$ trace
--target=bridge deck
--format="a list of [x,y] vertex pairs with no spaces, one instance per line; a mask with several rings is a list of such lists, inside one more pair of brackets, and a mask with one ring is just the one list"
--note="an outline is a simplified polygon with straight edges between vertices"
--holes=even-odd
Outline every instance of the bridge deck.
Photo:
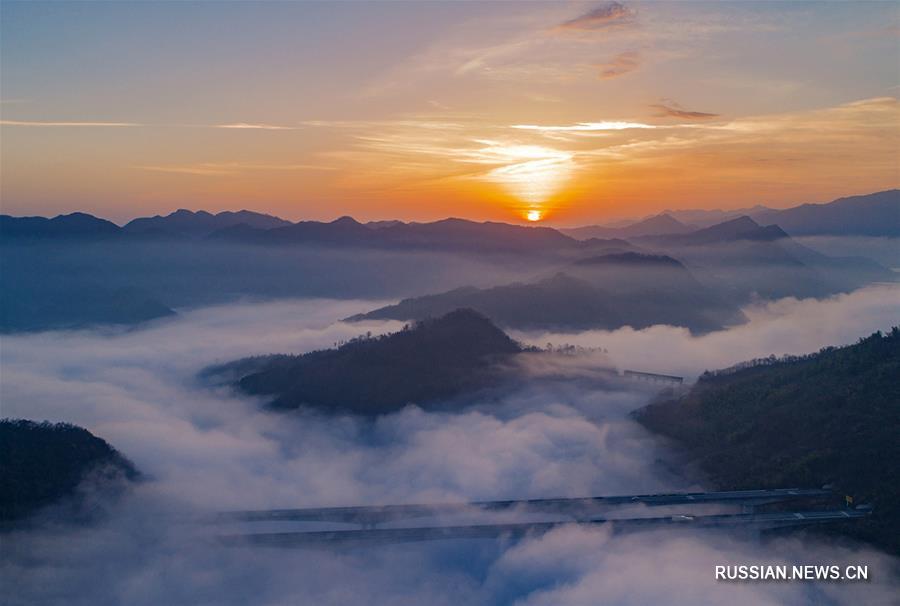
[[751,514],[726,514],[695,516],[676,515],[663,517],[616,519],[596,518],[574,522],[547,522],[492,524],[327,531],[259,533],[228,535],[219,538],[226,544],[283,547],[302,546],[395,543],[447,539],[461,539],[520,538],[527,535],[538,535],[562,526],[593,526],[610,525],[615,529],[635,529],[674,526],[688,528],[741,527],[751,529],[767,529],[863,518],[869,515],[868,511],[839,509],[824,511],[782,512]]
[[632,505],[658,506],[704,504],[760,505],[798,499],[834,496],[833,492],[822,489],[803,489],[789,488],[781,489],[636,495],[487,501],[464,503],[413,504],[355,507],[339,507],[237,511],[218,513],[214,519],[218,521],[308,521],[376,524],[400,519],[455,514],[476,511],[498,512],[511,510],[572,515],[584,515],[588,512],[609,507]]

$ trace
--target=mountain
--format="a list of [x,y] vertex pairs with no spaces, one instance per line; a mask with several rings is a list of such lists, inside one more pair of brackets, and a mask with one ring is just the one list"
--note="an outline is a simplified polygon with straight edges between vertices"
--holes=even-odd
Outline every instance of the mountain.
[[52,238],[106,238],[118,236],[121,228],[111,222],[85,213],[77,212],[51,218],[39,217],[15,217],[8,215],[0,215],[0,235],[4,238],[31,238],[35,239]]
[[92,482],[91,488],[120,489],[123,482],[138,479],[139,473],[132,464],[106,442],[82,428],[68,424],[36,423],[32,421],[0,419],[0,521],[7,522],[26,518],[44,507],[61,502],[64,498],[75,496],[86,480]]
[[826,235],[900,237],[900,190],[894,189],[875,193],[842,198],[823,204],[807,204],[782,210],[770,209],[762,210],[751,215],[758,221],[777,224],[791,235]]
[[722,491],[785,486],[819,486],[830,484],[859,503],[874,504],[872,519],[847,527],[844,531],[900,554],[900,427],[900,328],[895,327],[887,334],[876,333],[848,347],[830,347],[809,356],[761,359],[724,371],[704,374],[686,397],[653,403],[636,414],[637,420],[650,429],[676,440]]
[[[350,217],[343,217],[331,222],[302,221],[288,226],[271,229],[252,229],[245,226],[235,226],[212,233],[209,237],[213,239],[263,244],[311,244],[320,246],[391,249],[479,252],[510,252],[537,253],[551,251],[578,250],[608,247],[611,243],[598,240],[580,242],[553,229],[545,227],[531,227],[492,222],[477,222],[453,218],[427,223],[383,222],[374,226],[363,224]],[[615,246],[631,247],[628,243],[620,241]]]
[[679,221],[669,214],[664,213],[629,224],[617,226],[589,226],[559,230],[563,233],[577,239],[598,238],[628,238],[652,235],[677,234],[691,232],[694,228]]
[[127,234],[162,235],[168,234],[183,236],[200,237],[208,235],[216,231],[240,225],[244,225],[256,229],[270,229],[291,225],[289,221],[270,215],[243,210],[235,212],[226,211],[215,214],[200,210],[196,212],[180,209],[168,215],[138,218],[129,222],[122,228]]
[[771,209],[762,205],[729,210],[715,209],[683,209],[679,210],[671,209],[663,211],[679,221],[697,228],[702,228],[707,227],[733,219],[745,215],[754,218],[760,213],[767,211]]
[[174,311],[145,290],[133,287],[113,287],[93,282],[76,283],[51,281],[39,283],[27,283],[20,281],[7,288],[9,278],[5,276],[0,279],[7,295],[0,299],[0,332],[87,328],[99,325],[131,325],[175,315]]
[[758,241],[772,241],[789,237],[778,225],[763,226],[747,216],[741,216],[709,227],[682,233],[643,237],[642,241],[684,245],[703,245],[741,240]]
[[777,225],[762,226],[750,217],[744,216],[688,233],[645,237],[633,239],[640,245],[678,258],[704,283],[736,302],[741,303],[757,297],[772,299],[790,296],[801,297],[819,297],[852,290],[876,281],[895,281],[898,277],[896,273],[868,259],[856,257],[832,257],[816,252],[797,243]]
[[207,378],[226,377],[243,393],[272,397],[270,408],[282,410],[309,407],[327,412],[375,415],[396,411],[409,404],[429,406],[462,393],[490,386],[504,377],[500,365],[523,349],[483,316],[471,310],[457,310],[442,317],[406,327],[402,331],[378,337],[359,337],[337,348],[300,355],[278,355],[241,360],[207,370],[204,374]]
[[371,319],[420,320],[441,315],[452,309],[467,307],[484,314],[502,326],[521,329],[569,330],[612,329],[627,325],[640,329],[657,323],[684,326],[696,332],[704,332],[740,322],[745,319],[737,307],[729,304],[699,283],[681,263],[671,257],[639,254],[632,252],[591,257],[573,263],[554,275],[528,283],[517,283],[482,289],[471,287],[461,288],[438,294],[406,299],[397,304],[348,318],[353,321]]

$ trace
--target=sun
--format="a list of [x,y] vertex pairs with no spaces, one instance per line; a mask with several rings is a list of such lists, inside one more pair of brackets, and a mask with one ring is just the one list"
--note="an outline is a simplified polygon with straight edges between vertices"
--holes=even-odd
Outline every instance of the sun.
[[534,210],[529,210],[525,213],[525,217],[528,221],[532,222],[536,222],[542,220],[542,213],[540,210],[536,210],[532,209]]

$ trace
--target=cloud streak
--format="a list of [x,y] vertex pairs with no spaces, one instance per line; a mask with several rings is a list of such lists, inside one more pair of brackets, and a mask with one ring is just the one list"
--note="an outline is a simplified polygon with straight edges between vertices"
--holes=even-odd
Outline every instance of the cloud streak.
[[673,117],[688,120],[707,120],[719,117],[720,114],[712,113],[686,110],[676,103],[670,100],[663,100],[661,103],[649,105],[658,111],[657,116],[662,117]]
[[517,124],[509,127],[520,130],[528,130],[542,132],[582,132],[605,131],[617,131],[631,129],[651,129],[658,128],[654,125],[636,122],[620,121],[603,121],[599,122],[582,122],[570,125],[549,125]]
[[142,126],[144,124],[127,122],[109,122],[77,121],[31,121],[9,120],[0,120],[0,125],[5,126],[28,127],[133,127]]
[[133,167],[135,168],[148,171],[214,177],[238,174],[243,172],[260,171],[322,171],[337,170],[331,166],[311,164],[264,164],[232,162],[234,163],[204,163],[181,165],[142,165]]
[[565,21],[557,26],[557,30],[601,30],[633,24],[637,15],[633,10],[618,2],[612,1],[603,4],[575,18]]
[[262,123],[252,123],[238,122],[236,123],[217,124],[212,127],[216,128],[242,130],[270,130],[274,131],[289,130],[299,130],[299,127],[277,125]]
[[600,71],[599,76],[602,79],[609,79],[616,78],[636,70],[640,65],[641,61],[640,54],[634,51],[627,51],[617,55],[609,62],[599,64]]

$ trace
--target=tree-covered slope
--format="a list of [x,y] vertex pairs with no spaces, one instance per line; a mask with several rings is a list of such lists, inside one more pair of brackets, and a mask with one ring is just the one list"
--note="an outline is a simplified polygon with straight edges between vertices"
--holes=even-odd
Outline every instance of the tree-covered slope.
[[460,309],[439,318],[418,323],[399,332],[378,337],[356,339],[337,348],[298,355],[280,355],[239,361],[206,371],[211,375],[232,375],[241,391],[249,394],[272,396],[271,406],[277,409],[309,407],[327,411],[375,415],[397,410],[411,403],[424,405],[469,391],[488,386],[500,378],[501,371],[496,364],[521,351],[521,347],[482,315],[470,310]]
[[81,482],[90,476],[108,483],[137,479],[138,473],[132,464],[106,442],[82,428],[68,424],[37,423],[32,421],[0,419],[0,521],[10,521],[25,518],[42,507],[56,503],[65,497],[73,495]]
[[833,484],[836,490],[853,497],[856,503],[869,503],[875,507],[872,519],[846,527],[846,532],[900,553],[900,345],[900,328],[895,327],[887,334],[876,333],[851,346],[826,349],[808,356],[758,360],[729,370],[705,374],[686,397],[647,405],[635,415],[642,424],[681,443],[721,489],[734,489],[794,486],[811,487]]

